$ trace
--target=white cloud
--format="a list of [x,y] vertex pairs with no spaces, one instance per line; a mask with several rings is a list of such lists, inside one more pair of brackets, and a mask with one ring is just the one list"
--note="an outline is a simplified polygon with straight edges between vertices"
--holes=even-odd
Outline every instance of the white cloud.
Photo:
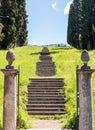
[[69,13],[70,7],[71,3],[72,5],[73,0],[72,0],[68,2],[64,9],[64,13],[65,15]]
[[35,45],[38,44],[34,41],[33,40],[31,44],[33,45]]
[[51,7],[56,10],[57,8],[56,7],[57,5],[56,0],[55,2],[51,4]]

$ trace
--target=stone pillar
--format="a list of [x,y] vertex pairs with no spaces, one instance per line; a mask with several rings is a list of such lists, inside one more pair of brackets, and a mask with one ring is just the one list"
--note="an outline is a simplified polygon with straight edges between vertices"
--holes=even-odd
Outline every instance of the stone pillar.
[[90,69],[90,65],[89,67],[87,64],[90,59],[90,57],[87,51],[85,50],[84,50],[81,55],[81,60],[82,60],[84,65],[81,67],[82,68],[77,70],[78,74],[78,78],[79,94],[79,111],[80,109],[79,114],[79,130],[93,130],[92,115],[92,94],[91,87],[92,89],[91,80],[91,74],[95,71],[94,69]]
[[92,69],[88,70],[78,70],[79,78],[79,105],[80,109],[79,118],[79,130],[93,130],[92,115],[92,100],[91,91],[92,93],[91,88],[91,75],[95,70],[91,70]]
[[3,130],[16,130],[16,76],[18,72],[18,70],[14,69],[1,69],[1,70],[4,74],[4,96],[3,111]]

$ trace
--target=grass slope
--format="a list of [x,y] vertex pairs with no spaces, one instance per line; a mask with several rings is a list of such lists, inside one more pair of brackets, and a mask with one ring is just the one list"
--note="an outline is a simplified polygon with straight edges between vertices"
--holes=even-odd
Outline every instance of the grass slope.
[[[81,66],[82,64],[81,60],[80,59],[81,51],[70,47],[49,47],[49,49],[51,53],[52,58],[56,65],[56,70],[57,72],[55,76],[52,77],[60,77],[64,78],[65,84],[65,90],[60,91],[62,92],[65,91],[66,99],[67,102],[66,107],[68,113],[65,116],[63,115],[60,117],[64,125],[64,127],[70,128],[72,127],[73,129],[74,124],[73,117],[76,110],[76,67],[77,65]],[[13,49],[16,56],[16,59],[13,64],[17,69],[20,64],[20,74],[21,72],[20,79],[20,119],[19,126],[23,128],[23,127],[26,128],[30,127],[29,122],[28,124],[29,116],[28,118],[26,111],[25,113],[25,109],[27,98],[27,85],[29,82],[29,80],[28,79],[32,77],[38,77],[35,72],[36,72],[36,62],[40,61],[39,60],[39,52],[41,51],[42,47],[38,47],[28,46],[29,47],[25,47],[17,48]],[[3,107],[2,109],[3,99],[3,77],[4,77],[2,73],[0,73],[0,114],[0,123],[2,127],[2,115]],[[0,68],[4,68],[7,64],[7,61],[5,60],[6,54],[7,51],[0,51]],[[95,78],[95,74],[93,74],[92,79],[93,83],[92,81],[93,89],[92,88],[93,99],[93,111],[94,115],[93,117],[94,121],[95,121],[95,87],[94,89],[95,84],[94,80]],[[91,61],[90,59],[89,65],[92,67],[90,68],[95,68],[95,51],[90,51]],[[72,122],[73,120],[73,124]]]

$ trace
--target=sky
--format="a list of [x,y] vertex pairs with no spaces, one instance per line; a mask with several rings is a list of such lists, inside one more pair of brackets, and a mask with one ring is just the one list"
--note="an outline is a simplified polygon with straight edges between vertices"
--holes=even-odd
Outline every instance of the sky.
[[28,32],[28,44],[31,45],[40,45],[57,44],[62,43],[66,44],[67,42],[67,30],[68,20],[68,16],[70,5],[72,2],[72,0],[26,0],[26,9],[28,17],[28,26],[27,24]]

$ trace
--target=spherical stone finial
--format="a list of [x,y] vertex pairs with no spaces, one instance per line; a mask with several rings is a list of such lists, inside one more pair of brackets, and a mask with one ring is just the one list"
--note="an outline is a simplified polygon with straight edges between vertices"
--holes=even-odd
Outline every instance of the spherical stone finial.
[[9,63],[6,67],[6,69],[13,69],[15,67],[13,66],[12,65],[13,61],[15,60],[15,56],[13,51],[10,49],[9,49],[6,55],[6,59],[8,62]]
[[81,68],[82,69],[90,69],[89,65],[88,67],[87,64],[90,59],[90,58],[89,54],[87,50],[84,50],[83,52],[82,50],[81,59],[82,60],[84,64]]
[[90,59],[90,58],[89,54],[87,50],[84,50],[81,55],[81,61],[82,59],[83,63],[87,63]]

